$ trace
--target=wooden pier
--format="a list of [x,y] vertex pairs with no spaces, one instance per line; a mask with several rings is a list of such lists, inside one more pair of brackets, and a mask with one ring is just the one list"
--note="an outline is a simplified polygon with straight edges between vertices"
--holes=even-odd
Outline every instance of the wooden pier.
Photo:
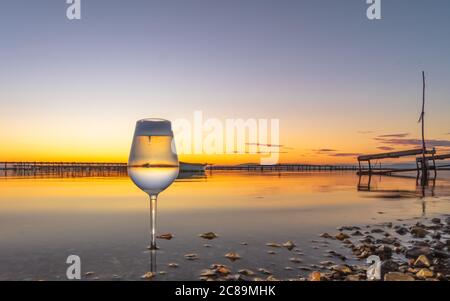
[[322,165],[300,164],[282,164],[268,165],[248,164],[243,165],[209,165],[205,168],[208,170],[220,170],[227,171],[225,170],[244,171],[258,171],[262,172],[267,171],[353,171],[357,170],[357,167],[353,165]]
[[[95,163],[73,162],[0,162],[0,170],[13,171],[32,171],[41,173],[50,172],[48,173],[67,172],[90,171],[127,171],[127,163]],[[255,164],[233,165],[215,165],[209,164],[205,166],[204,164],[197,164],[203,168],[191,169],[193,168],[185,169],[192,165],[194,165],[182,162],[181,165],[181,171],[202,171],[206,170],[241,171],[259,171],[263,172],[268,171],[354,171],[358,169],[356,165],[322,165],[300,164],[286,164],[264,165]]]
[[[407,169],[395,168],[384,169],[382,168],[374,169],[372,165],[372,161],[374,160],[391,159],[412,156],[422,155],[424,154],[431,155],[430,158],[434,158],[436,153],[435,149],[431,150],[428,150],[420,148],[420,149],[407,150],[403,151],[391,152],[374,154],[368,155],[362,155],[357,157],[359,166],[358,171],[358,175],[371,174],[384,174],[388,175],[397,172],[404,172],[419,171],[419,167],[417,164],[417,168],[411,169],[405,168]],[[364,169],[361,162],[367,162],[368,166],[368,169]],[[428,164],[426,164],[427,168],[428,170]]]
[[127,164],[125,163],[105,163],[83,162],[0,162],[0,170],[11,170],[15,171],[26,170],[30,170],[46,172],[67,171],[96,170],[108,170],[113,171],[126,170]]

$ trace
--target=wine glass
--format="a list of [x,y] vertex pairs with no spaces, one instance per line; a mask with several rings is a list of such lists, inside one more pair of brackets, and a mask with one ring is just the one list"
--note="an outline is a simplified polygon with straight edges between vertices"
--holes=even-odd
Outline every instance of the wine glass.
[[179,169],[179,163],[174,140],[170,120],[153,119],[144,119],[137,121],[134,135],[128,162],[128,174],[136,186],[148,194],[150,198],[151,238],[150,250],[157,250],[155,237],[156,233],[156,207],[158,194],[167,188],[175,180],[178,175]]

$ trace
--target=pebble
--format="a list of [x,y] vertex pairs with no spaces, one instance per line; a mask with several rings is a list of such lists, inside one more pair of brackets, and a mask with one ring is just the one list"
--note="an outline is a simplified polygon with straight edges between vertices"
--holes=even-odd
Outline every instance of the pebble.
[[207,232],[205,233],[199,235],[199,236],[205,239],[211,240],[216,238],[219,236],[216,233],[212,232]]
[[346,240],[344,239],[350,238],[350,236],[342,232],[339,232],[339,233],[335,235],[335,238],[341,241]]
[[291,241],[287,241],[287,242],[283,244],[283,247],[287,248],[290,252],[296,245]]
[[142,279],[144,279],[148,280],[154,278],[155,274],[151,272],[148,272],[141,276]]
[[185,254],[184,257],[188,260],[196,260],[198,259],[198,255],[194,253],[188,253],[190,254]]
[[230,260],[231,261],[235,261],[241,258],[239,254],[235,252],[230,252],[224,255],[224,256]]
[[293,257],[289,259],[291,262],[296,263],[300,263],[303,261],[299,258],[297,257]]
[[431,263],[429,259],[424,255],[421,255],[415,260],[414,265],[416,267],[430,267],[431,265]]
[[170,233],[166,233],[164,234],[158,235],[157,238],[162,239],[171,240],[174,236]]
[[312,281],[321,281],[321,273],[317,271],[315,271],[311,273],[309,277],[309,280]]
[[252,270],[246,269],[242,269],[238,271],[241,274],[247,276],[251,276],[255,274]]
[[426,268],[423,268],[419,270],[416,274],[417,277],[423,279],[430,278],[434,276],[434,273],[430,270]]
[[384,281],[413,281],[415,280],[414,277],[409,274],[405,273],[395,272],[388,272],[384,277]]

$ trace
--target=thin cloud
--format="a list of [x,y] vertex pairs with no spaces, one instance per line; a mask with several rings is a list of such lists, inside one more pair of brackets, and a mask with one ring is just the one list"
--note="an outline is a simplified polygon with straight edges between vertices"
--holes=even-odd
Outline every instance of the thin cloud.
[[246,145],[251,145],[270,147],[283,147],[283,145],[275,144],[269,144],[259,143],[255,142],[257,143],[246,143]]
[[[263,148],[264,147],[280,149],[281,148],[285,150],[293,150],[296,148],[285,146],[286,145],[276,144],[271,144],[255,142],[251,142],[253,143],[246,143],[247,146],[255,146]],[[270,152],[274,153],[274,151],[268,151],[270,154]],[[284,151],[283,153],[285,153]]]
[[329,154],[330,156],[339,157],[356,157],[362,154],[358,153],[336,153],[334,154]]
[[[418,139],[395,139],[397,138],[390,139],[374,138],[379,142],[385,144],[391,145],[402,146],[421,146],[422,144],[422,140]],[[426,142],[427,146],[432,147],[450,147],[450,140],[443,140],[429,139],[431,140],[426,140]]]
[[396,134],[390,134],[380,135],[376,138],[404,138],[410,135],[409,133],[394,133]]
[[395,148],[387,146],[380,146],[376,148],[382,150],[386,151],[390,151],[395,149]]
[[320,153],[325,152],[334,152],[338,151],[336,149],[322,148],[323,149],[317,149],[313,151]]

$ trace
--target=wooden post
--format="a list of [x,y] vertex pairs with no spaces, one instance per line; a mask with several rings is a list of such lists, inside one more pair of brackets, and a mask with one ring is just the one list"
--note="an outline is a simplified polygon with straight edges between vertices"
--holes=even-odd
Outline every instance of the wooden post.
[[422,155],[422,185],[425,186],[427,182],[428,174],[427,167],[428,165],[426,159],[426,152],[425,131],[425,91],[426,87],[425,78],[425,73],[426,72],[422,71],[423,86],[422,103],[422,110],[421,115],[419,120],[421,121],[422,125],[422,148],[423,146]]

